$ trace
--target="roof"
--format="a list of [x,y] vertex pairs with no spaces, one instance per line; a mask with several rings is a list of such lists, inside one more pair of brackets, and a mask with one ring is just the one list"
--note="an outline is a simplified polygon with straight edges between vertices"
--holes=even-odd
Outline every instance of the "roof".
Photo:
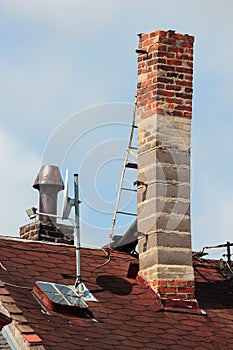
[[2,334],[0,334],[0,349],[7,350],[11,350]]
[[9,327],[15,327],[15,335],[20,343],[30,345],[30,349],[47,349],[51,350],[78,349],[163,349],[180,350],[190,348],[198,350],[232,348],[233,338],[233,286],[218,269],[219,261],[194,259],[197,298],[200,306],[206,311],[207,315],[189,313],[185,310],[180,312],[161,311],[161,306],[156,298],[147,290],[137,283],[136,279],[127,277],[129,264],[137,264],[137,259],[125,253],[112,251],[109,257],[104,250],[82,248],[81,254],[82,258],[81,262],[83,281],[99,302],[88,302],[89,308],[93,316],[89,318],[85,317],[68,316],[57,313],[47,313],[34,298],[32,292],[35,282],[39,280],[70,285],[75,283],[75,247],[67,245],[38,242],[26,240],[0,237],[1,261],[0,276],[1,282],[0,287],[1,309],[7,310],[12,321]]

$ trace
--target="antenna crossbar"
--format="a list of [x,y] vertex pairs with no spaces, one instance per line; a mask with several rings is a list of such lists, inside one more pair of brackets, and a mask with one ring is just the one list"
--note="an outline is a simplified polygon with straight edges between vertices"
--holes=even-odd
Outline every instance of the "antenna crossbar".
[[137,192],[137,190],[129,188],[122,187],[121,189],[127,191],[133,192]]
[[133,216],[137,216],[137,214],[128,212],[121,211],[117,211],[117,214],[120,214]]

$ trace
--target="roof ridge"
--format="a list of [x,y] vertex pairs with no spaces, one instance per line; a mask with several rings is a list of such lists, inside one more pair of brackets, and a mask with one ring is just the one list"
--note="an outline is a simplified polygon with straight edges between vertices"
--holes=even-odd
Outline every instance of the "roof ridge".
[[[13,241],[19,243],[33,244],[44,245],[53,246],[70,247],[74,248],[76,247],[72,244],[60,243],[55,242],[41,241],[31,239],[25,239],[18,237],[8,236],[0,235],[0,241],[2,240],[9,241]],[[106,249],[99,247],[91,246],[87,244],[85,246],[85,244],[80,247],[83,249],[91,250],[106,251]]]
[[0,235],[0,240],[13,241],[18,242],[22,242],[28,244],[32,243],[46,245],[50,245],[70,247],[74,247],[74,245],[63,243],[50,242],[44,241],[31,240],[27,239],[23,239],[19,237],[7,236]]

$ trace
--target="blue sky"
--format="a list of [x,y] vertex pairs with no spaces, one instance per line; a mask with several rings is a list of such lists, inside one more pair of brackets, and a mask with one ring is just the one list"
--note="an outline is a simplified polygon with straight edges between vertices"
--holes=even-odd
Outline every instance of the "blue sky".
[[[232,215],[233,189],[232,185],[233,143],[232,133],[233,127],[232,109],[233,77],[233,50],[232,41],[233,33],[232,16],[233,4],[231,0],[215,1],[134,1],[100,1],[65,0],[61,1],[0,0],[0,111],[1,121],[0,125],[1,195],[0,207],[1,211],[0,234],[18,236],[18,227],[28,222],[24,209],[38,203],[38,194],[31,186],[44,159],[55,164],[58,156],[63,175],[67,166],[71,172],[80,172],[80,183],[82,199],[82,221],[83,243],[98,246],[106,242],[111,221],[111,217],[125,149],[127,143],[137,81],[137,58],[135,51],[138,42],[137,33],[163,29],[174,29],[178,32],[195,35],[194,90],[192,136],[192,223],[193,249],[200,249],[204,246],[232,241],[233,228]],[[132,183],[133,175],[129,174],[128,182]],[[93,124],[98,129],[92,130]]]

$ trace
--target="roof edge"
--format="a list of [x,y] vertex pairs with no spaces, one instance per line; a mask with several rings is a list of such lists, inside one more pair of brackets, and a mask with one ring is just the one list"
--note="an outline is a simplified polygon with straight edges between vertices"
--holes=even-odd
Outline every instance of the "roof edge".
[[[19,243],[32,244],[44,245],[49,246],[57,246],[73,248],[75,249],[75,246],[72,244],[60,243],[44,241],[40,241],[31,239],[25,239],[18,237],[1,235],[0,233],[0,240],[11,241]],[[92,250],[98,250],[100,251],[107,252],[107,249],[101,248],[103,247],[98,247],[87,245],[85,245],[85,244],[80,247],[82,248]]]
[[74,247],[74,245],[62,243],[51,242],[43,241],[31,240],[27,239],[23,239],[19,237],[8,236],[0,235],[0,239],[8,241],[22,242],[27,244],[28,243],[48,245],[52,245],[70,247]]
[[[3,327],[3,335],[10,346],[11,343],[13,350],[29,350],[33,348],[31,347],[37,345],[37,350],[45,350],[43,345],[42,340],[30,326],[28,320],[24,316],[22,310],[18,308],[15,301],[11,296],[10,292],[6,287],[5,283],[0,280],[0,312],[6,316],[4,317],[8,317],[11,322]],[[18,320],[21,319],[21,321]]]

